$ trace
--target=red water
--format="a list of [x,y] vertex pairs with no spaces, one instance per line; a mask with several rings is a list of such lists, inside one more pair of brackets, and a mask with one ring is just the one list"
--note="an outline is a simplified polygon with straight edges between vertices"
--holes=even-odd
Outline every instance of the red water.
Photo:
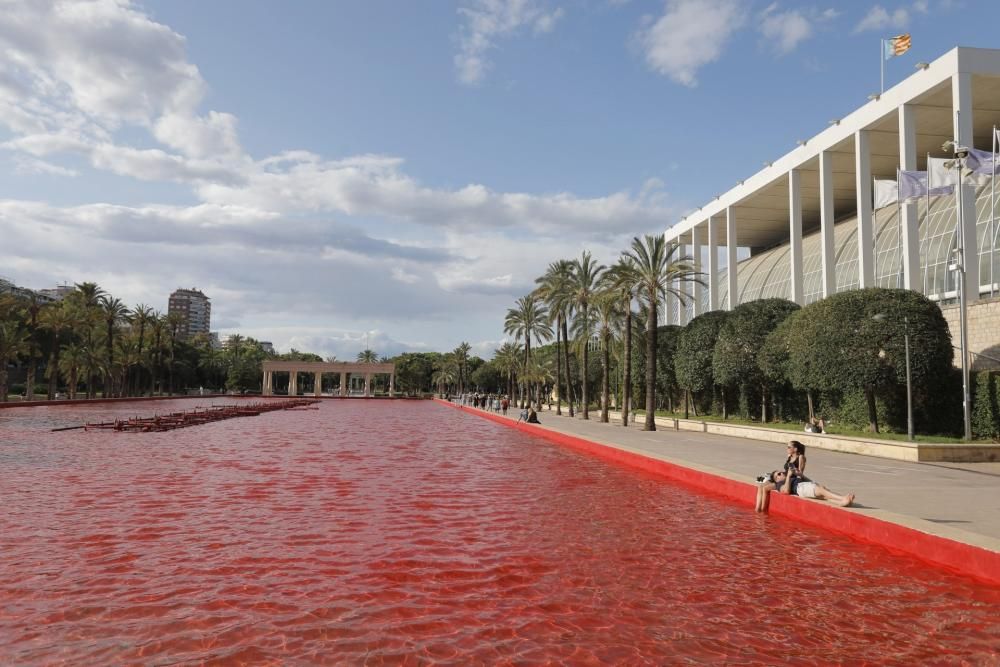
[[277,412],[165,433],[49,432],[49,428],[112,416],[189,408],[196,402],[0,410],[0,664],[460,664],[893,663],[1000,664],[1000,591],[881,550],[775,518],[559,447],[474,416],[426,402],[326,401],[318,411]]

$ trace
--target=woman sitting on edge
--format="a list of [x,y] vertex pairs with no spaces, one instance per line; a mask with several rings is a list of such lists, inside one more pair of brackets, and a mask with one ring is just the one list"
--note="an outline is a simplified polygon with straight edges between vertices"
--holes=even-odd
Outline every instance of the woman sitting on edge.
[[[809,481],[804,475],[806,465],[805,446],[797,440],[791,440],[787,447],[787,457],[783,467],[783,471],[787,472],[791,469],[797,470],[801,481]],[[773,473],[758,478],[758,484],[754,510],[761,513],[767,511],[770,491],[778,488],[773,479]]]

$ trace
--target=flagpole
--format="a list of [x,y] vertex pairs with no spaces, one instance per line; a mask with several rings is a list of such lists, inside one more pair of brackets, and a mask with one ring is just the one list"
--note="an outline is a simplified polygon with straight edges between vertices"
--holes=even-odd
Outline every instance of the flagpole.
[[[929,151],[926,156],[925,169],[927,176],[927,180],[925,184],[925,209],[924,232],[924,241],[926,241],[928,232],[930,228],[930,198],[929,194],[930,186],[930,165],[929,161],[930,157]],[[928,272],[929,248],[925,246],[924,251],[925,257],[923,262],[924,284],[924,295],[929,297]]]
[[885,39],[880,39],[880,95],[884,93],[884,74],[885,52]]
[[995,191],[996,185],[997,135],[997,128],[995,124],[993,127],[992,141],[991,184],[991,217],[989,229],[990,241],[990,297],[994,295],[995,280],[994,273],[994,269],[995,261],[994,256],[996,243],[995,232],[996,208],[996,195]]
[[899,198],[900,170],[897,165],[897,196],[896,200],[897,206],[897,236],[898,270],[897,287],[901,289],[903,285],[904,264],[903,259],[903,232],[901,216],[901,210]]

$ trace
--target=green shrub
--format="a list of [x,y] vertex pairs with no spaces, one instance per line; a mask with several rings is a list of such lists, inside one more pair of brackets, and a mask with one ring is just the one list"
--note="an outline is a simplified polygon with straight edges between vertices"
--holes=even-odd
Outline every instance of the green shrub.
[[996,384],[996,379],[993,373],[989,371],[983,371],[976,374],[975,380],[971,424],[973,435],[978,438],[985,438],[996,439],[1000,434],[1000,413],[997,406],[998,398]]

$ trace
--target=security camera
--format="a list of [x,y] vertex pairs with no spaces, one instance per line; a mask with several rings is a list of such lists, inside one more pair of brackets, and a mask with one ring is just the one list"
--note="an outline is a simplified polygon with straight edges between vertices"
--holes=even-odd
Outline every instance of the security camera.
[[968,157],[969,153],[969,148],[965,146],[961,146],[955,145],[955,154],[956,158],[960,159],[964,159]]

